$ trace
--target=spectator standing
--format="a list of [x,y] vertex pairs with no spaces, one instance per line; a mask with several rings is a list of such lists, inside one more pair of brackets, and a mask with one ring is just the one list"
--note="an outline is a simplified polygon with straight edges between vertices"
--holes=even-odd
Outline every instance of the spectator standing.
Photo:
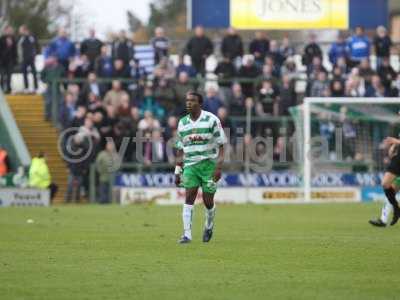
[[253,97],[254,93],[254,79],[258,77],[260,74],[260,72],[256,65],[255,65],[253,57],[249,56],[246,57],[244,64],[239,71],[239,77],[245,79],[247,79],[247,82],[243,82],[242,85],[242,90],[246,97]]
[[33,77],[34,89],[37,90],[38,88],[38,84],[36,68],[35,63],[35,58],[38,52],[39,48],[37,40],[30,32],[26,25],[20,25],[19,32],[20,36],[18,40],[17,45],[18,59],[22,69],[24,81],[24,87],[27,92],[29,90],[28,71],[29,67],[32,73]]
[[391,65],[390,64],[390,58],[388,57],[384,57],[383,56],[381,65],[378,68],[377,72],[378,74],[381,79],[382,84],[384,85],[386,89],[391,89],[392,82],[396,80],[397,75],[395,71]]
[[[65,196],[65,202],[70,203],[71,201],[76,202],[80,202],[81,191],[85,174],[87,174],[89,169],[90,161],[86,159],[78,162],[75,161],[67,162],[67,165],[69,172],[67,184],[67,188]],[[79,135],[77,134],[72,137],[71,142],[69,146],[71,150],[69,151],[67,155],[71,155],[71,153],[86,153],[89,149],[90,145],[88,141],[84,139]]]
[[17,62],[17,52],[16,39],[14,33],[14,29],[10,26],[6,26],[4,30],[4,34],[0,38],[0,74],[1,78],[0,83],[0,88],[2,88],[5,93],[11,93],[11,79],[12,73]]
[[229,58],[229,60],[233,63],[236,68],[236,69],[240,69],[242,57],[244,53],[243,44],[242,40],[240,36],[233,27],[229,27],[226,34],[223,39],[222,41],[221,48],[221,52],[224,58]]
[[53,200],[59,187],[54,183],[52,182],[51,175],[46,161],[46,157],[44,152],[40,152],[37,157],[33,157],[29,171],[29,186],[40,189],[50,189],[50,199]]
[[158,26],[155,30],[155,36],[150,42],[154,50],[154,64],[156,65],[160,62],[162,58],[166,57],[168,58],[169,49],[170,45],[169,39],[165,36],[165,32],[163,28]]
[[110,202],[110,181],[113,170],[115,170],[120,161],[113,142],[109,141],[106,145],[105,150],[101,151],[98,155],[96,159],[96,168],[99,175],[99,188],[98,192],[99,198],[99,204],[105,204]]
[[[45,60],[45,64],[44,68],[41,73],[41,79],[47,86],[44,94],[45,108],[45,119],[50,121],[51,117],[51,108],[53,93],[53,82],[60,79],[65,76],[66,73],[64,67],[60,65],[56,56],[50,56]],[[60,90],[60,86],[58,83],[54,89],[55,94],[56,93],[55,97],[61,97]]]
[[89,32],[89,37],[83,40],[82,44],[81,42],[80,52],[82,55],[86,55],[90,63],[92,71],[94,68],[96,59],[100,56],[101,52],[101,48],[103,47],[103,42],[99,39],[96,36],[96,34],[95,29],[90,29]]
[[387,29],[383,26],[379,26],[376,31],[376,35],[374,38],[373,42],[377,59],[377,68],[378,68],[382,65],[384,57],[385,58],[390,58],[390,50],[392,45],[392,41],[390,37],[387,33]]
[[278,106],[277,111],[278,109],[278,115],[281,116],[286,116],[290,115],[289,110],[289,108],[296,105],[297,103],[296,95],[294,86],[294,82],[288,74],[283,76],[282,77],[282,83],[279,88],[279,96],[277,104]]
[[375,76],[375,71],[371,68],[369,59],[367,58],[365,58],[361,60],[361,61],[358,68],[359,76],[360,76],[364,79],[366,87],[368,87],[371,83],[371,79],[374,74]]
[[206,59],[213,53],[214,47],[210,39],[206,36],[204,32],[204,28],[198,25],[195,29],[195,36],[191,38],[188,42],[186,46],[186,53],[191,57],[192,63],[197,72],[204,76],[206,71],[205,66]]
[[59,120],[61,124],[63,129],[70,127],[70,125],[75,116],[77,108],[76,107],[76,100],[73,94],[69,92],[65,95],[65,97],[64,101],[61,105],[60,110]]
[[241,85],[238,83],[234,83],[232,86],[231,90],[231,94],[228,99],[229,99],[227,107],[229,108],[229,115],[232,116],[244,116],[246,112],[245,112],[244,108],[245,104],[245,95],[243,94]]
[[123,61],[125,66],[128,66],[130,62],[134,57],[134,45],[132,41],[127,38],[126,32],[125,30],[121,30],[117,38],[116,39],[112,44],[112,57],[113,61],[119,59]]
[[309,39],[309,43],[305,46],[304,51],[304,53],[302,57],[302,64],[308,67],[311,65],[315,57],[319,57],[322,62],[322,51],[320,47],[317,43],[316,40],[316,36],[315,34],[311,34]]
[[108,78],[112,76],[113,72],[113,64],[112,57],[108,54],[108,50],[106,46],[102,46],[100,55],[97,59],[95,63],[95,70],[97,75],[101,78]]
[[[272,80],[264,80],[261,85],[257,92],[256,113],[259,116],[263,117],[274,116],[278,116],[278,110],[279,90],[277,86],[273,84]],[[258,135],[265,136],[275,136],[277,124],[272,121],[263,123],[258,125],[256,131],[258,131]]]
[[368,37],[364,34],[364,30],[362,26],[357,26],[355,30],[355,34],[349,38],[347,44],[348,44],[350,64],[351,67],[354,67],[360,64],[360,62],[364,59],[369,59],[370,53],[370,42]]
[[332,65],[336,65],[338,60],[338,59],[342,57],[347,58],[347,45],[343,35],[341,34],[339,34],[337,40],[332,44],[330,49],[329,52],[329,61],[330,61]]
[[282,40],[282,43],[279,49],[280,54],[284,57],[285,61],[290,57],[294,56],[295,54],[295,50],[293,46],[292,46],[288,37],[284,37]]
[[76,53],[76,49],[74,44],[70,40],[65,29],[61,27],[58,32],[58,36],[52,40],[45,51],[45,57],[47,58],[51,56],[57,57],[58,61],[63,67],[66,73],[68,71],[70,62]]
[[218,84],[220,88],[220,92],[222,100],[225,102],[231,87],[232,83],[233,80],[236,75],[236,69],[229,57],[224,57],[222,61],[218,63],[218,64],[214,72],[218,77]]
[[250,42],[249,49],[249,53],[253,55],[256,63],[258,65],[263,65],[266,56],[269,52],[270,48],[270,42],[265,33],[258,30],[255,34],[255,38]]
[[271,62],[274,68],[274,73],[278,76],[280,76],[280,71],[282,66],[285,61],[285,57],[283,56],[279,50],[279,46],[277,41],[275,40],[271,40],[270,45],[270,51],[267,55],[266,61],[268,58],[272,60]]

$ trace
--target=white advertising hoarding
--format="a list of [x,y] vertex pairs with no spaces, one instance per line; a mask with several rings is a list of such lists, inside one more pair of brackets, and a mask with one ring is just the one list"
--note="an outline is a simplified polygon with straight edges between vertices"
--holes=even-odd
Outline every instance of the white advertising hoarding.
[[[238,187],[236,188],[233,187],[229,188],[219,188],[215,196],[216,203],[232,203],[236,204],[251,203],[257,204],[278,203],[304,203],[303,189],[297,188],[278,188],[258,187],[248,188]],[[129,205],[127,204],[150,202],[158,204],[180,204],[185,202],[185,190],[176,188],[129,188],[125,187],[120,189],[120,201],[121,205]],[[359,188],[347,187],[341,188],[314,188],[312,192],[312,197],[311,201],[314,203],[331,202],[357,202],[361,201],[361,194]],[[199,191],[196,201],[201,203],[201,191]]]
[[26,188],[28,189],[14,188],[0,188],[0,207],[3,206],[49,206],[50,200],[49,190],[39,189],[34,189]]

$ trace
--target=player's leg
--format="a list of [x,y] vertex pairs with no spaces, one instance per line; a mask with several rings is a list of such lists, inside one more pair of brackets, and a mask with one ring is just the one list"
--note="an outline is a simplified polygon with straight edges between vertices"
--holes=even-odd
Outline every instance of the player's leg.
[[[381,216],[380,220],[386,225],[388,224],[389,218],[389,217],[393,211],[393,206],[387,201],[386,200],[382,209]],[[397,177],[392,185],[393,189],[394,189],[396,194],[397,194],[400,189],[400,177]]]
[[184,230],[183,235],[180,241],[182,243],[188,242],[192,240],[192,224],[194,209],[194,203],[197,196],[198,190],[197,186],[196,188],[190,188],[186,189],[186,197],[182,212],[183,230]]
[[[387,199],[386,199],[381,210],[381,214],[380,218],[376,219],[372,219],[368,222],[372,225],[378,227],[386,227],[389,221],[390,216],[393,211],[393,206],[389,203]],[[398,181],[400,184],[400,177],[397,177],[395,181],[392,185],[392,186],[396,193],[396,195],[399,190],[399,187],[396,182]]]
[[395,180],[397,176],[389,171],[386,171],[384,175],[382,182],[382,186],[387,199],[392,206],[393,208],[393,216],[391,224],[392,225],[396,224],[398,220],[400,217],[400,209],[398,203],[396,199],[396,192],[394,188],[393,187],[393,183]]
[[205,207],[205,219],[203,237],[203,242],[208,242],[211,240],[213,232],[215,215],[216,211],[216,207],[214,201],[214,194],[212,193],[208,193],[204,192],[203,195],[203,200]]
[[213,177],[215,170],[215,162],[211,161],[205,161],[201,169],[202,179],[203,202],[205,206],[205,220],[203,236],[203,242],[208,242],[211,240],[213,232],[216,209],[214,199],[215,191],[216,193],[217,184],[214,182]]
[[183,227],[184,231],[183,235],[178,242],[181,243],[189,243],[192,239],[192,223],[194,210],[194,206],[195,200],[197,196],[198,190],[199,185],[200,187],[200,181],[196,174],[194,166],[191,166],[184,168],[183,177],[183,186],[185,187],[185,191],[186,195],[185,202],[183,205],[182,214]]

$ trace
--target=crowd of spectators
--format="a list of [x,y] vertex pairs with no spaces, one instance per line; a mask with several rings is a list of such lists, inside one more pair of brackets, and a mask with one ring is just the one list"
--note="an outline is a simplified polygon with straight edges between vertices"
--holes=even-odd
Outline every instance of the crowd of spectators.
[[[72,140],[75,147],[85,148],[94,143],[97,153],[108,147],[106,137],[112,137],[118,150],[122,144],[124,137],[133,137],[139,129],[145,137],[153,139],[153,143],[145,143],[141,152],[145,165],[151,165],[152,161],[168,162],[169,158],[166,152],[166,141],[175,136],[178,120],[185,111],[185,95],[189,90],[200,89],[205,95],[204,109],[218,115],[221,119],[223,126],[230,127],[234,137],[236,128],[244,126],[239,117],[244,117],[248,108],[252,115],[262,118],[289,116],[289,108],[302,102],[302,96],[323,97],[380,97],[399,96],[400,76],[392,67],[390,57],[392,43],[385,28],[380,26],[372,40],[365,34],[363,27],[357,27],[352,35],[341,34],[325,54],[313,33],[303,48],[295,47],[287,37],[279,41],[269,39],[266,32],[258,31],[248,45],[234,28],[228,28],[217,49],[202,27],[195,27],[193,38],[189,38],[175,65],[170,58],[170,41],[162,28],[157,28],[149,44],[153,45],[155,66],[152,73],[147,72],[135,55],[135,42],[124,30],[113,36],[111,43],[98,39],[94,30],[78,45],[69,39],[66,31],[61,28],[57,36],[43,49],[45,65],[40,78],[49,85],[45,94],[46,104],[46,120],[51,118],[51,103],[55,93],[50,89],[52,80],[61,78],[80,79],[77,83],[62,84],[55,95],[60,98],[59,121],[63,129],[74,127],[79,129]],[[36,40],[25,26],[21,26],[18,39],[10,26],[6,28],[0,40],[0,67],[3,90],[10,91],[11,71],[17,62],[21,63],[25,79],[28,68],[36,75],[33,59],[38,51]],[[85,185],[89,164],[97,159],[95,153],[79,165],[70,163],[71,182]],[[273,135],[278,154],[281,134],[276,122],[263,122],[251,129],[254,135]],[[129,143],[125,152],[124,161],[135,161],[137,157],[135,143]],[[211,72],[206,67],[206,60],[213,54],[219,59],[216,68]],[[210,78],[210,74],[214,76],[216,84],[203,85],[200,78]],[[296,88],[298,80],[307,83],[304,91],[299,93]],[[301,55],[301,62],[305,71],[301,71],[295,59],[295,55]],[[371,53],[376,54],[376,64],[370,62]],[[323,63],[326,55],[329,59],[329,64]],[[184,56],[190,57],[190,64]],[[29,83],[25,80],[25,88]]]

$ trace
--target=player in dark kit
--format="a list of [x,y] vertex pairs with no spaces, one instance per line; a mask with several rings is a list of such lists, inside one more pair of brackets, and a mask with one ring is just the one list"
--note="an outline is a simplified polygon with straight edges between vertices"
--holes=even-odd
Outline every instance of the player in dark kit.
[[[392,137],[388,137],[384,140],[384,144],[389,150],[390,162],[387,168],[382,181],[382,186],[384,190],[386,196],[389,202],[393,207],[393,216],[390,225],[395,225],[400,217],[400,210],[399,205],[396,199],[396,191],[395,186],[396,178],[400,176],[400,140]],[[381,220],[376,221],[370,221],[371,225],[383,227],[387,225]]]

